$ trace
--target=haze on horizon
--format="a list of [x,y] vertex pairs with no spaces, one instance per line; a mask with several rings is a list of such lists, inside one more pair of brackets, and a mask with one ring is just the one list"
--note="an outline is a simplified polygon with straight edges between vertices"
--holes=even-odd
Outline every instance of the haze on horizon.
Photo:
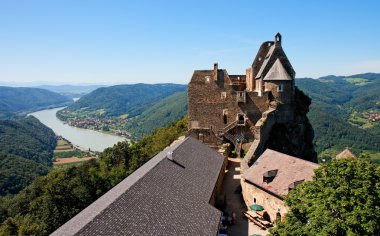
[[274,35],[279,31],[283,36],[283,46],[297,73],[297,77],[318,77],[332,74],[337,75],[348,75],[369,72],[380,72],[380,29],[377,24],[380,20],[380,2],[375,0],[359,1],[328,0],[310,1],[230,1],[162,1],[78,1],[0,1],[0,26],[2,33],[0,39],[0,84],[9,83],[31,83],[36,81],[47,82],[51,84],[95,84],[160,83],[168,82],[185,84],[189,81],[194,69],[211,69],[214,62],[218,62],[220,68],[225,68],[231,74],[244,74],[252,61],[262,41],[273,40]]

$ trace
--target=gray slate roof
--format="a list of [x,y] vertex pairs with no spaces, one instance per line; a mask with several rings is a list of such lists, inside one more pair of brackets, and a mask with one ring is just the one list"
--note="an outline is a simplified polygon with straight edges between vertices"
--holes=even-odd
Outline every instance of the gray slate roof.
[[[167,148],[129,176],[116,186],[53,233],[53,235],[217,235],[218,231],[221,212],[212,206],[209,202],[224,161],[223,156],[193,138],[187,138]],[[167,158],[169,152],[173,152],[172,159]]]
[[295,78],[295,72],[290,62],[282,48],[281,43],[277,44],[271,41],[269,41],[262,44],[256,57],[252,65],[254,71],[252,72],[255,79],[264,78],[275,62],[279,59],[287,73],[291,78]]
[[279,59],[277,59],[271,68],[265,76],[264,79],[264,81],[277,80],[292,80],[291,76],[287,73],[284,67]]

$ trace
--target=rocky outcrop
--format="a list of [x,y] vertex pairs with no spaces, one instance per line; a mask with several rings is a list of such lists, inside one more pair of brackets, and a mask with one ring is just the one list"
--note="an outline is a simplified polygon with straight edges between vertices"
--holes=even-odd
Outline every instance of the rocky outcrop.
[[263,117],[257,122],[256,126],[257,130],[256,135],[257,138],[244,159],[248,166],[251,166],[258,157],[268,148],[293,156],[295,156],[308,161],[317,162],[317,156],[313,146],[314,131],[307,117],[307,114],[312,100],[300,90],[295,87],[295,95],[294,104],[285,107],[281,104],[277,104],[275,107],[271,107],[268,111],[263,113]]
[[275,123],[270,130],[268,138],[264,145],[265,149],[268,148],[293,156],[299,157],[299,158],[314,162],[317,162],[317,155],[315,151],[312,143],[314,136],[314,132],[312,127],[308,119],[307,114],[311,103],[311,99],[300,90],[297,87],[295,90],[295,99],[294,120],[283,123]]

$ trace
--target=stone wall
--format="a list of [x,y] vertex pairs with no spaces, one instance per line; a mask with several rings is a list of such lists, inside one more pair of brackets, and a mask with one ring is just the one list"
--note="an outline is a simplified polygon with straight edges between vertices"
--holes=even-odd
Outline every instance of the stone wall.
[[220,192],[222,186],[223,180],[228,163],[228,159],[226,156],[224,160],[223,166],[220,171],[218,178],[218,179],[215,185],[214,190],[210,199],[210,204],[215,206],[215,205],[217,201],[217,197]]
[[[265,90],[268,90],[272,92],[274,99],[284,104],[288,104],[293,102],[294,98],[293,85],[293,81],[265,81]],[[279,90],[280,86],[282,86],[282,91]]]
[[[249,141],[253,141],[255,137],[255,124],[261,117],[263,112],[268,109],[268,92],[261,97],[255,92],[249,92],[245,91],[245,84],[232,81],[225,70],[218,70],[218,78],[216,81],[212,79],[215,72],[212,70],[206,70],[204,71],[195,71],[189,84],[188,103],[188,110],[189,130],[194,129],[204,130],[205,129],[210,129],[217,135],[222,132],[224,128],[237,120],[238,115],[245,115],[246,122],[244,138]],[[238,102],[237,96],[239,92],[243,93],[245,98],[245,102]],[[195,134],[192,135],[197,138]]]
[[278,211],[281,215],[282,220],[288,211],[288,208],[284,205],[284,201],[276,196],[272,195],[250,183],[246,182],[244,178],[241,179],[242,192],[247,209],[250,205],[255,203],[260,205],[264,207],[265,210],[268,214],[270,218],[270,222],[274,222],[276,219]]

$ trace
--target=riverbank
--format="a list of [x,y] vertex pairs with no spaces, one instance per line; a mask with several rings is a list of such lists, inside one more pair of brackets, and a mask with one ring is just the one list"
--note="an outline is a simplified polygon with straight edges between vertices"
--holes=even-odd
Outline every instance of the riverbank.
[[86,109],[80,110],[80,112],[75,112],[64,109],[57,111],[57,118],[63,122],[67,123],[71,126],[79,128],[88,129],[113,135],[122,136],[122,137],[131,138],[131,134],[125,130],[125,125],[128,121],[128,115],[124,115],[116,117],[106,116],[103,114],[105,113],[104,109],[100,109],[96,111],[91,112],[87,112]]
[[83,151],[89,150],[94,151],[102,152],[106,148],[111,147],[116,143],[128,140],[124,137],[114,135],[100,132],[92,130],[84,129],[73,127],[68,124],[66,124],[57,118],[56,115],[57,111],[64,109],[64,107],[59,107],[61,108],[48,109],[28,114],[35,117],[42,123],[50,128],[55,132],[57,136],[61,136],[67,140],[69,140],[73,146]]
[[90,150],[85,150],[76,146],[72,145],[70,141],[67,140],[61,136],[58,136],[57,141],[56,149],[54,150],[53,161],[53,165],[71,164],[86,161],[97,157],[98,153]]

